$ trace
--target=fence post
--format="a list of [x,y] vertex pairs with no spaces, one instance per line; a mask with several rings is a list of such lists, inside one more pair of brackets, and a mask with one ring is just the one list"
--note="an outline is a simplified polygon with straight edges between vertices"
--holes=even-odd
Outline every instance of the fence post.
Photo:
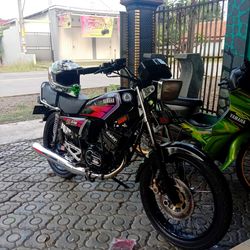
[[144,53],[155,53],[154,43],[154,39],[155,19],[154,14],[157,7],[163,3],[163,0],[121,0],[121,4],[125,6],[127,10],[127,14],[122,14],[121,19],[121,28],[126,30],[121,30],[121,56],[125,56],[127,59],[127,64],[131,71],[137,74],[137,70]]

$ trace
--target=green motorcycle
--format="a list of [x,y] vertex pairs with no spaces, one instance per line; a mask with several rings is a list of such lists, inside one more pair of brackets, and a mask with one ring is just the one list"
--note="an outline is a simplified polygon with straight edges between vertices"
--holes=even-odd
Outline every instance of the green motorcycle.
[[[201,147],[219,166],[221,170],[225,170],[236,162],[236,173],[241,183],[247,191],[250,191],[250,62],[245,61],[243,65],[231,72],[230,79],[221,81],[220,85],[226,86],[229,91],[229,96],[230,104],[228,110],[219,118],[213,115],[201,113],[197,113],[184,117],[177,114],[170,106],[171,103],[162,98],[158,105],[158,112],[156,121],[159,134],[164,138],[173,141],[178,140],[187,140]],[[188,103],[197,102],[197,100],[189,99],[181,99],[182,103]],[[194,109],[194,105],[190,105],[190,109]],[[174,89],[179,91],[178,86]],[[170,81],[172,85],[174,83],[170,80],[165,80]],[[180,84],[176,80],[176,84]]]

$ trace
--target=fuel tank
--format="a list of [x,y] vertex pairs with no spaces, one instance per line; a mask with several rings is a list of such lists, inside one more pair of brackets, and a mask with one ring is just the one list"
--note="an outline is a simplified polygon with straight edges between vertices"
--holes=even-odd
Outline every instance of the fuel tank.
[[80,116],[83,117],[96,118],[101,119],[107,121],[113,121],[122,116],[127,115],[131,117],[138,114],[138,108],[136,93],[134,90],[125,89],[121,90],[110,92],[95,98],[88,101],[84,107],[80,112]]

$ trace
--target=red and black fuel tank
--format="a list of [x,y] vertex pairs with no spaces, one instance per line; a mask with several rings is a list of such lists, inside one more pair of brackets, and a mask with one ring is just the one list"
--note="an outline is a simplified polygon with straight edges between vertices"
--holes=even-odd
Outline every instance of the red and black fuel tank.
[[125,89],[124,90],[120,90],[112,92],[107,93],[88,101],[84,107],[80,112],[80,116],[96,118],[101,119],[107,121],[113,121],[120,117],[124,115],[134,114],[138,114],[138,109],[137,96],[135,90]]

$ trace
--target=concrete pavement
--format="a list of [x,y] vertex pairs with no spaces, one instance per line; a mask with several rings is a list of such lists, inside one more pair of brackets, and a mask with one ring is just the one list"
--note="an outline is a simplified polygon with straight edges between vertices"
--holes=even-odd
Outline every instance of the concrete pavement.
[[[77,176],[70,180],[65,180],[54,175],[46,160],[38,155],[32,150],[31,146],[34,141],[42,137],[44,123],[39,120],[29,121],[0,125],[0,249],[15,249],[19,250],[30,249],[74,249],[90,249],[108,249],[114,238],[135,239],[137,244],[136,250],[154,250],[177,249],[164,240],[152,227],[143,210],[138,189],[138,184],[134,184],[135,172],[138,167],[138,163],[133,164],[124,170],[117,178],[123,179],[130,188],[127,190],[110,180],[93,182],[86,181],[84,177]],[[227,234],[213,249],[227,250],[250,238],[250,195],[245,192],[239,183],[233,168],[224,173],[229,183],[233,196],[234,207],[233,220]]]
[[13,123],[5,124],[0,124],[0,145],[11,143],[13,143],[26,140],[33,140],[38,138],[42,138],[44,124],[46,124],[40,119],[38,120],[26,121]]
[[[57,250],[61,249],[76,250],[104,250],[108,249],[114,238],[132,239],[136,241],[136,250],[170,250],[177,249],[164,240],[154,229],[146,216],[141,203],[138,184],[134,183],[137,168],[139,163],[134,163],[125,169],[117,176],[129,186],[128,190],[111,180],[91,182],[86,181],[84,177],[77,176],[69,181],[54,175],[46,160],[38,155],[32,150],[31,146],[34,141],[21,141],[23,142],[5,144],[0,146],[0,250],[10,249],[21,250],[46,249]],[[226,176],[229,182],[233,194],[234,208],[233,220],[229,230],[222,240],[211,249],[227,250],[250,238],[250,195],[245,192],[240,185],[234,173],[227,173]]]

